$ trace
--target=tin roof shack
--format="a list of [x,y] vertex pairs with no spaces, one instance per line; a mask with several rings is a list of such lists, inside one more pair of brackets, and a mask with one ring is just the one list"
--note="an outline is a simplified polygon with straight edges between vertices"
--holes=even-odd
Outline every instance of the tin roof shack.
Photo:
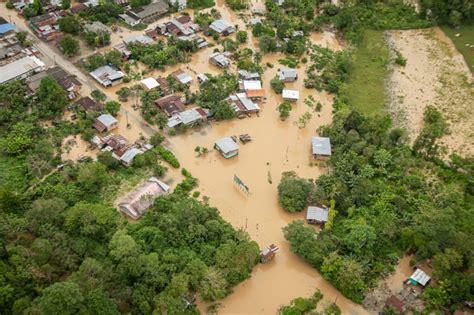
[[126,215],[135,220],[139,219],[143,215],[147,212],[150,207],[154,204],[155,199],[159,197],[168,193],[170,189],[169,186],[154,177],[151,177],[132,191],[129,195],[120,201],[118,205],[119,210]]
[[70,8],[70,12],[74,15],[79,14],[79,13],[84,11],[88,9],[88,6],[83,3],[78,3]]
[[239,153],[240,146],[230,137],[225,137],[215,142],[214,148],[216,149],[227,159],[238,155]]
[[247,96],[245,93],[239,93],[232,95],[227,99],[238,116],[243,115],[247,115],[253,113],[257,113],[260,111],[260,107],[256,104],[249,98]]
[[323,205],[324,206],[318,207],[320,206],[309,206],[307,210],[307,212],[306,219],[309,224],[318,224],[324,226],[324,225],[328,220],[329,211],[328,207]]
[[180,125],[191,127],[195,125],[200,124],[207,121],[207,114],[205,110],[199,107],[195,107],[197,108],[192,108],[179,113],[169,118],[167,125],[170,128],[174,128]]
[[123,43],[120,43],[116,45],[115,44],[114,49],[120,53],[121,53],[123,59],[127,60],[131,57],[132,53],[130,49]]
[[298,78],[297,70],[296,69],[286,68],[285,69],[281,69],[277,74],[280,81],[285,82],[293,82],[297,80]]
[[92,99],[90,97],[86,96],[81,98],[71,106],[76,109],[79,108],[87,112],[91,112],[92,111],[97,112],[99,113],[103,111],[103,106]]
[[389,307],[398,312],[401,313],[404,311],[405,306],[403,302],[398,298],[394,295],[391,295],[385,302],[385,306],[388,307]]
[[145,35],[153,39],[154,41],[158,36],[158,32],[154,29],[149,29],[145,31]]
[[202,73],[198,73],[200,74],[197,74],[197,79],[199,83],[200,84],[201,84],[208,81],[209,79],[209,78],[206,74]]
[[187,73],[184,70],[180,69],[176,71],[175,71],[172,73],[171,74],[176,80],[182,84],[187,85],[188,85],[192,82],[193,78]]
[[330,141],[330,138],[322,137],[312,137],[312,154],[315,159],[324,159],[330,157],[332,153]]
[[169,85],[169,84],[166,78],[162,77],[158,77],[156,80],[160,85],[160,90],[166,95],[170,94],[171,92]]
[[165,30],[164,28],[165,34],[177,36],[188,36],[193,34],[199,29],[198,25],[191,22],[191,17],[187,15],[183,15],[176,19],[174,19],[165,23],[164,24]]
[[36,73],[43,71],[45,65],[39,58],[32,56],[27,56],[17,60],[0,67],[0,84],[15,80],[24,79]]
[[117,85],[121,83],[123,79],[124,75],[124,73],[120,71],[115,69],[109,65],[105,65],[105,66],[100,67],[90,73],[91,76],[102,85],[105,87],[108,87]]
[[299,99],[299,91],[295,90],[283,89],[282,94],[282,96],[285,101],[294,102],[298,101]]
[[236,29],[234,25],[233,25],[229,22],[223,19],[219,19],[212,22],[209,26],[209,28],[217,33],[217,34],[227,36],[237,31],[236,30]]
[[129,15],[145,23],[150,23],[155,21],[168,12],[168,3],[164,0],[159,0],[154,3],[149,4],[144,6],[140,8],[132,9],[128,11]]
[[275,244],[272,244],[264,248],[260,251],[260,262],[262,263],[266,263],[274,259],[275,256],[279,249]]
[[145,153],[143,151],[133,146],[129,148],[120,156],[120,158],[119,159],[122,164],[127,167],[128,167],[132,166],[134,158],[137,156],[137,155]]
[[113,117],[112,115],[108,114],[103,114],[96,118],[96,119],[92,126],[100,133],[104,132],[108,132],[118,127],[118,120]]
[[174,94],[170,94],[163,97],[162,97],[154,102],[157,107],[162,111],[169,117],[170,117],[184,111],[185,108],[183,103],[180,97]]
[[419,268],[417,268],[414,273],[410,276],[409,281],[412,284],[416,286],[416,285],[420,285],[423,289],[424,288],[428,285],[431,280],[431,277],[425,272],[421,269]]
[[140,81],[141,84],[145,91],[150,91],[154,89],[159,87],[160,85],[157,80],[151,77],[149,77]]
[[231,54],[230,52],[226,52],[222,53],[218,52],[213,52],[209,57],[209,62],[214,65],[222,69],[227,68],[231,65],[231,61],[229,58]]

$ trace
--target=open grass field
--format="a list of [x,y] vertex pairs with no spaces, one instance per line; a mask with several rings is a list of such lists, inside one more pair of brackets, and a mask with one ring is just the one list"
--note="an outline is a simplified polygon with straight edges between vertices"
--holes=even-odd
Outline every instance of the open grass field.
[[[455,45],[457,49],[463,56],[471,72],[474,73],[474,48],[469,47],[474,45],[474,23],[469,25],[463,25],[456,29],[452,28],[448,26],[443,26],[442,29],[451,39]],[[461,35],[458,37],[454,36],[457,34]]]
[[347,83],[342,89],[342,95],[347,97],[350,105],[358,109],[362,112],[368,114],[376,113],[385,108],[387,100],[385,89],[385,80],[388,76],[389,50],[385,41],[383,31],[378,31],[368,30],[365,34],[364,39],[357,47],[353,55],[353,63],[349,79]]

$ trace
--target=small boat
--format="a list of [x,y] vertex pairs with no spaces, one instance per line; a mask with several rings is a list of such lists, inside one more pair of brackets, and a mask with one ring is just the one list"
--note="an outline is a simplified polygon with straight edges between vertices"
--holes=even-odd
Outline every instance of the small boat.
[[248,134],[241,134],[239,137],[240,141],[245,144],[246,143],[252,140],[250,135]]

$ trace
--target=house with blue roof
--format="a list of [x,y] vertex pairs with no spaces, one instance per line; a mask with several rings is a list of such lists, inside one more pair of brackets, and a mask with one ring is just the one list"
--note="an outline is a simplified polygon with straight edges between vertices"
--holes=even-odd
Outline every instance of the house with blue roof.
[[4,18],[0,17],[0,37],[13,33],[15,29],[15,26],[12,24],[7,22]]

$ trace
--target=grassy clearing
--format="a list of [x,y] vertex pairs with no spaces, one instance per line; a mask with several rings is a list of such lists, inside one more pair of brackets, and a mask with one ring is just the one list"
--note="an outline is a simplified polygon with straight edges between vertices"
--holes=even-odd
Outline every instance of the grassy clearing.
[[384,82],[388,75],[389,50],[385,41],[383,31],[377,31],[369,30],[365,33],[363,40],[357,47],[353,54],[353,63],[347,83],[342,87],[342,95],[348,99],[348,103],[362,112],[366,114],[376,113],[384,108],[387,100],[385,89]]
[[[442,29],[451,39],[460,53],[463,55],[465,60],[468,65],[471,72],[474,73],[474,48],[467,47],[466,45],[474,45],[474,24],[469,25],[463,25],[456,29],[452,28],[448,26],[443,26]],[[462,34],[458,37],[454,36],[459,33]]]

